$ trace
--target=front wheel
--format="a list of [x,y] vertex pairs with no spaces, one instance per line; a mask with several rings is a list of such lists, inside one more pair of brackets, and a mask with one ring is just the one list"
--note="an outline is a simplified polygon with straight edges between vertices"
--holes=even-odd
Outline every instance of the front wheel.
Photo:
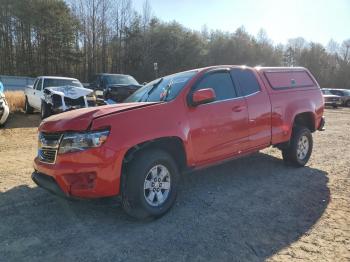
[[282,150],[282,154],[284,161],[288,162],[295,166],[300,167],[305,166],[310,158],[312,152],[313,146],[313,142],[312,135],[309,129],[305,127],[298,127],[298,126],[293,129],[292,135],[289,146],[287,148]]
[[51,106],[44,101],[42,101],[41,106],[41,119],[44,119],[52,115],[52,113]]
[[162,216],[171,208],[174,203],[176,198],[179,175],[178,169],[172,157],[166,151],[155,149],[149,149],[151,150],[140,151],[135,157],[126,167],[125,174],[123,174],[122,183],[122,202],[123,208],[129,215],[138,219],[143,219],[156,218]]

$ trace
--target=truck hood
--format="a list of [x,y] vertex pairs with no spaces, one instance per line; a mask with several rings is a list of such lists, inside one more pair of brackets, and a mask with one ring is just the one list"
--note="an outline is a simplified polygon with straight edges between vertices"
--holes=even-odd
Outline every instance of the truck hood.
[[109,88],[113,90],[113,89],[117,89],[121,87],[126,87],[130,88],[137,89],[141,87],[142,87],[142,85],[130,84],[111,84],[106,87]]
[[49,87],[45,89],[49,91],[53,94],[56,94],[61,96],[63,97],[67,97],[72,99],[76,99],[82,96],[85,96],[90,94],[94,91],[93,90],[81,87],[69,86],[61,86],[57,87]]
[[51,116],[42,121],[39,127],[39,131],[43,132],[54,133],[68,131],[84,131],[88,129],[94,119],[107,115],[112,114],[123,112],[135,109],[150,106],[158,103],[145,102],[143,103],[137,102],[139,103],[124,103],[97,107],[93,107],[74,110]]

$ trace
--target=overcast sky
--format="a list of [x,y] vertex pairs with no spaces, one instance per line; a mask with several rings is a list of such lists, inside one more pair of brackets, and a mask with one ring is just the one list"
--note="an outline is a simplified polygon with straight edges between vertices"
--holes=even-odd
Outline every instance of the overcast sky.
[[[275,44],[282,43],[286,43],[287,39],[301,36],[307,40],[321,43],[326,45],[331,38],[340,43],[346,39],[350,39],[350,0],[260,0],[161,0],[149,0],[154,15],[165,21],[170,21],[175,20],[189,28],[200,30],[205,24],[210,29],[218,29],[233,32],[239,27],[243,25],[248,32],[254,35],[258,32],[260,28],[264,28]],[[141,12],[144,0],[134,0],[133,2],[136,9]]]

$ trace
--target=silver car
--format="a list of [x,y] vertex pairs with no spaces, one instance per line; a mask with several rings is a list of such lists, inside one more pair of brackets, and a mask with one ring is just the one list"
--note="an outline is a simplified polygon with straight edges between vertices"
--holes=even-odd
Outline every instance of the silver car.
[[333,108],[337,108],[337,107],[342,105],[343,104],[342,100],[340,96],[334,95],[328,90],[330,89],[321,89],[324,99],[326,107],[327,106],[332,106]]

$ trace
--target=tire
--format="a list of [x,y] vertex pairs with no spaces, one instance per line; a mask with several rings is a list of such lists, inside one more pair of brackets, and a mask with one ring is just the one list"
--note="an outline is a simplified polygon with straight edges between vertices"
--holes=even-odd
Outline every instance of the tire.
[[331,106],[335,109],[339,108],[338,107],[338,106],[334,104]]
[[[123,208],[128,215],[141,220],[152,219],[163,216],[173,205],[176,198],[178,181],[180,176],[179,173],[178,168],[172,157],[165,151],[157,149],[147,149],[149,150],[140,151],[131,162],[131,163],[126,166],[125,172],[122,177],[122,187],[121,191]],[[162,193],[162,199],[157,196]],[[160,178],[161,174],[163,174],[163,178]]]
[[293,130],[291,139],[288,148],[282,150],[282,156],[284,161],[289,163],[297,167],[304,167],[310,158],[312,152],[313,146],[313,142],[312,135],[309,129],[305,127],[301,127],[297,126]]
[[347,100],[345,104],[347,107],[350,107],[350,100]]
[[26,96],[25,98],[25,106],[24,110],[25,108],[25,113],[28,114],[32,114],[34,110],[34,108],[30,106],[28,100]]
[[42,101],[41,106],[41,119],[44,119],[52,115],[52,113],[50,105],[48,104],[44,101]]

